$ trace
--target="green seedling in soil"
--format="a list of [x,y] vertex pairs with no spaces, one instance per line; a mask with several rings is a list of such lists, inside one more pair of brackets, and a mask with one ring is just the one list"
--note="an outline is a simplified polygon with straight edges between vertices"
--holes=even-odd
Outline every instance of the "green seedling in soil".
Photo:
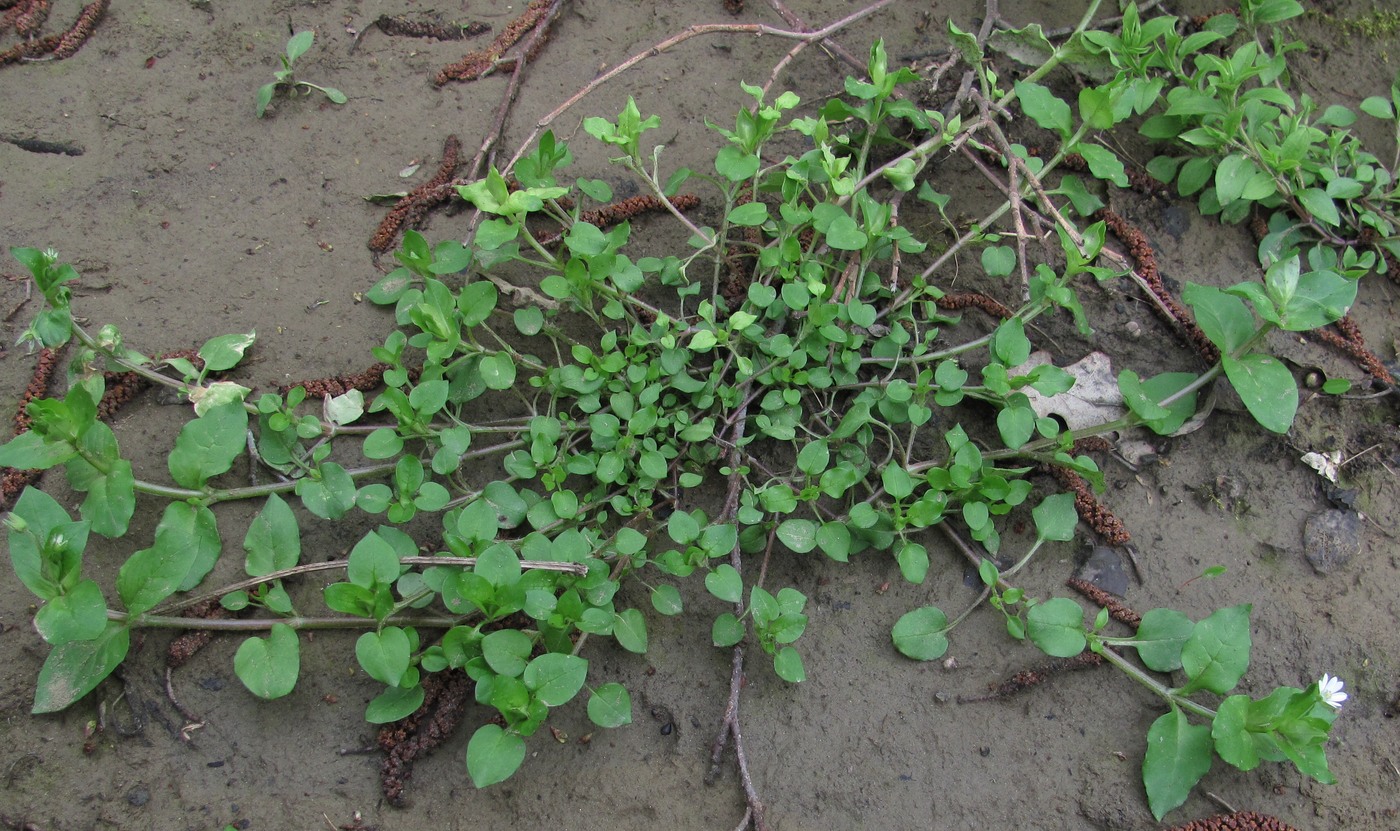
[[263,118],[273,97],[280,89],[291,95],[295,95],[299,91],[307,95],[313,90],[321,92],[328,100],[338,105],[345,104],[348,99],[340,90],[297,79],[294,74],[294,63],[312,46],[315,36],[313,31],[307,30],[297,33],[288,40],[285,51],[279,58],[282,68],[274,72],[275,80],[259,88],[256,99],[256,115]]
[[[405,235],[397,267],[366,294],[394,323],[372,359],[388,366],[380,392],[349,392],[309,407],[305,388],[259,395],[217,374],[236,369],[256,343],[253,332],[211,338],[193,360],[157,364],[126,346],[114,326],[91,334],[72,317],[68,283],[79,275],[49,251],[14,249],[46,301],[27,334],[47,347],[77,341],[69,388],[27,405],[31,428],[0,448],[0,465],[64,471],[79,515],[39,487],[24,490],[6,520],[15,575],[42,603],[34,622],[52,649],[39,675],[33,711],[58,712],[86,695],[126,658],[133,628],[258,628],[237,648],[233,669],[253,696],[284,697],[299,681],[303,630],[351,629],[358,666],[384,687],[364,712],[372,724],[400,720],[421,706],[426,673],[463,670],[477,702],[495,711],[467,742],[465,769],[478,788],[510,778],[552,710],[582,696],[596,726],[630,723],[631,695],[586,658],[590,638],[645,654],[649,614],[682,615],[719,600],[707,617],[716,647],[756,645],[781,680],[801,684],[808,671],[795,645],[807,628],[803,587],[765,585],[773,557],[871,558],[914,586],[941,565],[929,529],[948,528],[980,566],[982,596],[952,620],[934,605],[908,612],[892,628],[893,648],[916,661],[942,657],[954,628],[985,603],[998,611],[1011,638],[1061,657],[1093,650],[1162,697],[1170,710],[1152,728],[1143,774],[1150,808],[1160,817],[1180,803],[1218,756],[1245,770],[1262,760],[1287,760],[1315,779],[1330,781],[1322,748],[1342,695],[1335,678],[1253,700],[1233,694],[1212,711],[1193,696],[1230,694],[1249,662],[1248,605],[1230,606],[1197,623],[1171,610],[1152,611],[1134,638],[1110,638],[1068,598],[1038,601],[1010,582],[1037,552],[1073,539],[1079,522],[1074,494],[1036,494],[1035,469],[1056,464],[1103,490],[1103,475],[1076,440],[1139,427],[1170,435],[1196,414],[1197,392],[1228,382],[1262,428],[1287,431],[1300,404],[1295,380],[1268,348],[1270,332],[1304,332],[1337,321],[1354,300],[1357,281],[1394,242],[1388,172],[1349,144],[1337,120],[1282,102],[1278,54],[1242,42],[1227,67],[1201,51],[1243,29],[1222,24],[1190,36],[1170,16],[1142,22],[1131,4],[1117,32],[1091,31],[1095,2],[1072,37],[1056,46],[1038,28],[994,33],[985,47],[1040,57],[1009,84],[976,38],[949,24],[950,40],[977,79],[962,110],[923,109],[897,93],[919,79],[873,46],[863,78],[847,78],[844,96],[813,104],[743,84],[753,103],[715,131],[719,148],[704,171],[663,169],[659,122],[631,98],[615,118],[589,117],[582,126],[669,214],[688,240],[670,248],[641,221],[595,226],[582,211],[613,198],[608,183],[568,172],[573,153],[548,132],[514,164],[458,189],[481,215],[467,243]],[[1033,408],[1030,393],[1053,398],[1078,383],[1066,369],[1030,361],[1041,323],[1059,314],[1086,339],[1094,334],[1079,292],[1124,273],[1108,256],[1106,223],[1081,221],[1129,179],[1105,132],[1137,116],[1176,118],[1198,138],[1172,172],[1202,186],[1211,178],[1221,207],[1243,201],[1275,210],[1259,276],[1229,286],[1189,284],[1182,298],[1221,360],[1149,377],[1118,368],[1124,414],[1070,430]],[[97,412],[108,370],[132,371],[181,392],[194,406],[163,461],[138,474]],[[1012,171],[997,185],[1009,198],[935,253],[921,234],[960,212],[925,182],[927,166],[970,141],[997,148]],[[979,330],[941,308],[948,265],[959,254],[1016,305]],[[306,524],[373,518],[342,560],[305,562],[300,541]],[[987,130],[1000,108],[1026,116],[1053,144],[1037,156]],[[1104,82],[1068,102],[1040,80],[1063,62],[1092,64]],[[90,536],[120,540],[130,554],[109,586],[83,567]],[[1007,242],[1012,211],[1056,227],[1049,256]],[[291,40],[276,81],[259,91],[259,116],[279,86],[339,93],[294,80],[291,65],[313,42],[305,31]],[[715,226],[700,226],[671,200],[687,184],[710,189]],[[1275,151],[1276,128],[1300,117],[1321,132],[1301,131],[1302,170]],[[1296,3],[1259,0],[1241,9],[1247,30],[1289,17]],[[165,504],[151,539],[128,540],[137,499]],[[1030,517],[1037,537],[1003,570],[1004,530]],[[212,598],[252,616],[228,622],[186,618],[181,611]],[[246,579],[206,587],[219,557],[239,556]],[[259,506],[241,535],[216,508],[243,499]],[[258,465],[278,471],[279,481],[249,486],[233,479]],[[289,578],[332,569],[338,577],[312,592]],[[1085,158],[1085,181],[1058,169],[1072,152]],[[1375,230],[1374,244],[1340,236],[1342,226]],[[1186,683],[1170,688],[1149,673],[1176,671]],[[1395,109],[1372,100],[1368,114],[1393,119]],[[1260,130],[1225,129],[1233,112]],[[1134,647],[1145,670],[1114,650]]]

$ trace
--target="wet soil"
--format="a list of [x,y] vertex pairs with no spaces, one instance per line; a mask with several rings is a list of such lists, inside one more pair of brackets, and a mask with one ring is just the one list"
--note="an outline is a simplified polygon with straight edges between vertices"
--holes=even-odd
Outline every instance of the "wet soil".
[[[393,320],[359,297],[379,276],[365,245],[384,211],[364,196],[408,189],[429,177],[448,132],[474,153],[506,81],[432,87],[433,72],[484,41],[442,42],[354,34],[382,14],[431,12],[504,26],[520,5],[360,2],[117,0],[94,37],[73,59],[0,67],[0,133],[81,145],[82,156],[37,154],[0,142],[0,244],[56,248],[83,273],[75,306],[95,324],[110,321],[147,353],[197,346],[213,334],[257,330],[256,354],[233,378],[257,387],[363,369]],[[204,724],[192,730],[163,690],[165,633],[145,633],[120,675],[62,714],[34,718],[28,710],[45,647],[30,625],[31,599],[13,579],[0,578],[0,828],[200,829],[421,828],[732,829],[741,820],[744,800],[731,763],[707,786],[709,749],[725,706],[730,655],[708,644],[712,599],[691,596],[687,615],[649,618],[651,651],[640,657],[600,644],[589,655],[600,680],[622,680],[633,692],[634,724],[595,732],[579,704],[562,708],[530,743],[525,766],[506,784],[477,792],[464,775],[465,730],[416,768],[407,809],[384,805],[363,706],[379,689],[356,668],[350,636],[318,634],[304,645],[302,679],[293,695],[269,704],[252,698],[232,674],[233,640],[220,638],[173,676],[176,695]],[[1218,812],[1206,794],[1306,829],[1400,827],[1400,719],[1389,719],[1400,685],[1400,496],[1394,399],[1306,396],[1296,428],[1284,438],[1265,433],[1224,400],[1199,432],[1154,444],[1136,470],[1110,461],[1106,501],[1133,533],[1142,573],[1126,597],[1139,610],[1169,605],[1198,618],[1221,606],[1253,603],[1254,651],[1244,693],[1309,683],[1325,671],[1346,679],[1350,695],[1328,753],[1339,784],[1324,787],[1276,764],[1245,774],[1217,764],[1174,821]],[[904,585],[887,559],[865,556],[848,566],[800,557],[780,564],[777,578],[812,597],[803,648],[809,680],[788,686],[755,661],[743,693],[742,722],[755,781],[775,829],[990,828],[1136,831],[1153,827],[1137,772],[1157,701],[1108,668],[1077,673],[1007,701],[959,705],[1039,656],[1010,644],[995,613],[975,615],[956,632],[947,661],[920,665],[898,656],[888,631],[902,613],[929,602],[956,611],[975,597],[959,557],[931,535],[936,566],[923,586]],[[616,113],[629,94],[662,118],[667,163],[705,167],[716,146],[702,119],[724,122],[745,99],[736,82],[761,83],[789,45],[771,38],[717,36],[694,39],[608,84],[558,126],[569,134],[584,115]],[[598,72],[694,23],[730,20],[718,3],[575,0],[524,85],[503,145],[513,149],[534,122]],[[1363,1],[1329,4],[1294,27],[1313,47],[1299,59],[1298,85],[1322,101],[1351,104],[1388,89],[1400,51],[1394,31],[1345,25],[1378,18]],[[1225,285],[1257,270],[1248,233],[1197,216],[1188,204],[1123,196],[1114,206],[1148,233],[1169,281]],[[1102,348],[1146,374],[1196,365],[1129,287],[1112,284],[1092,296],[1095,340],[1055,326],[1045,332],[1062,365]],[[1358,553],[1322,575],[1305,558],[1304,524],[1330,505],[1319,478],[1298,459],[1307,450],[1340,450],[1364,516]],[[936,53],[947,16],[970,28],[982,4],[897,4],[840,36],[859,55],[879,36],[897,59]],[[253,117],[254,91],[269,80],[291,29],[318,32],[297,76],[343,89],[350,103],[279,98],[269,119]],[[12,411],[34,359],[12,345],[35,306],[20,282],[0,282],[0,412]],[[183,414],[146,399],[124,411],[115,426],[128,458],[159,460]],[[1364,281],[1354,315],[1383,360],[1394,358],[1397,287],[1377,277]],[[788,67],[782,83],[812,102],[839,91],[844,73],[813,48]],[[1083,552],[1078,544],[1055,547],[1029,567],[1022,584],[1035,596],[1060,594]],[[1279,340],[1272,345],[1300,370],[1362,379],[1355,365],[1320,345]],[[308,524],[309,558],[341,554],[363,528]],[[823,25],[858,5],[826,0],[790,4],[809,22]],[[1080,11],[1039,3],[1010,12],[1053,26],[1071,23]],[[986,186],[950,164],[938,189],[967,195]],[[432,240],[463,235],[467,217],[437,214],[426,232]],[[129,549],[88,552],[99,579],[109,581]],[[226,539],[240,539],[246,508],[219,509]],[[148,539],[159,506],[143,504],[129,541]],[[579,173],[621,182],[600,158],[582,158]],[[1382,159],[1393,156],[1393,140],[1371,125],[1365,135]],[[51,28],[77,16],[79,2],[56,0]],[[753,2],[739,20],[779,23],[763,2]],[[1212,580],[1193,579],[1215,564],[1228,570]],[[1009,529],[1008,551],[1030,542]]]

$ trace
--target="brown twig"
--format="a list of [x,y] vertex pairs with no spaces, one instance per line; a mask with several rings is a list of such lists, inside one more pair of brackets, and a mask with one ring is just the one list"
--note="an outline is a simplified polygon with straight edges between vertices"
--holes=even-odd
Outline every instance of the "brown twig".
[[1239,811],[1191,821],[1179,826],[1176,826],[1166,831],[1298,831],[1294,827],[1275,817],[1251,811]]
[[449,739],[459,726],[465,714],[465,707],[470,699],[471,681],[460,669],[425,674],[421,682],[424,694],[423,704],[406,718],[383,727],[378,735],[378,745],[386,754],[381,770],[382,787],[386,800],[396,807],[404,807],[406,785],[412,774],[413,765],[418,758],[434,749]]
[[433,207],[448,199],[454,191],[449,187],[456,170],[461,147],[460,142],[455,135],[450,135],[444,140],[442,161],[432,178],[412,190],[389,211],[381,222],[369,243],[369,248],[376,253],[386,252],[396,244],[400,229],[405,225],[415,225]]
[[[440,87],[451,81],[475,81],[490,71],[506,52],[518,42],[544,18],[551,5],[551,0],[531,0],[523,14],[507,25],[487,47],[469,53],[458,61],[443,67],[435,76],[435,84]],[[533,45],[536,49],[541,44],[537,41]]]
[[1141,615],[1131,608],[1119,598],[1088,581],[1073,577],[1066,580],[1066,585],[1079,593],[1093,603],[1108,610],[1110,617],[1136,630],[1141,622]]
[[1106,541],[1114,545],[1124,545],[1131,541],[1131,535],[1121,521],[1105,506],[1097,499],[1089,483],[1075,472],[1059,465],[1051,465],[1049,469],[1051,473],[1061,485],[1074,494],[1076,510],[1081,518],[1088,524]]

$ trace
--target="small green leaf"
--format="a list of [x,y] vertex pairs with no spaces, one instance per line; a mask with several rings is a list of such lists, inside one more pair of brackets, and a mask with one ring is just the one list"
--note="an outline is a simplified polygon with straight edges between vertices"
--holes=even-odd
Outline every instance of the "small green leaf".
[[742,578],[738,571],[730,564],[722,564],[705,576],[705,584],[708,591],[717,598],[732,603],[737,603],[741,600],[743,591]]
[[817,526],[815,522],[805,519],[788,519],[779,524],[776,533],[778,539],[791,550],[797,553],[806,553],[812,551],[816,546],[816,540]]
[[529,656],[534,646],[534,640],[523,632],[513,629],[501,629],[485,635],[481,643],[483,657],[492,670],[501,675],[512,677],[519,677],[526,667]]
[[606,728],[614,728],[630,724],[632,720],[630,695],[624,686],[617,683],[610,683],[597,688],[589,699],[587,709],[590,720],[596,725]]
[[1211,734],[1216,752],[1223,760],[1241,770],[1248,771],[1256,767],[1260,759],[1255,743],[1248,728],[1248,718],[1252,700],[1246,695],[1233,695],[1221,702],[1211,726]]
[[1251,645],[1249,626],[1250,605],[1245,604],[1218,610],[1205,619],[1197,623],[1182,649],[1182,666],[1190,680],[1181,691],[1184,695],[1202,689],[1223,695],[1235,687],[1248,667]]
[[616,614],[613,625],[613,636],[624,649],[637,654],[644,654],[648,647],[648,637],[644,618],[639,609],[631,608]]
[[932,606],[925,606],[904,614],[892,629],[892,637],[895,648],[906,657],[921,661],[935,660],[945,654],[949,645],[946,635],[947,619],[941,610]]
[[275,699],[287,695],[294,688],[299,675],[299,639],[294,629],[284,623],[274,623],[271,628],[268,638],[250,637],[241,644],[235,655],[234,666],[236,674],[250,692],[263,699]]
[[35,627],[46,642],[54,646],[60,646],[71,641],[90,640],[97,638],[104,632],[108,620],[106,602],[96,581],[89,579],[82,579],[67,593],[55,597],[40,608],[34,619]]
[[384,724],[400,720],[412,714],[422,706],[426,695],[421,684],[415,684],[409,688],[393,686],[387,688],[370,701],[366,709],[365,718],[369,724]]
[[1015,84],[1015,91],[1020,99],[1022,110],[1042,128],[1057,132],[1062,139],[1068,139],[1072,131],[1071,111],[1068,104],[1053,94],[1049,89],[1034,82],[1020,81]]
[[246,555],[246,571],[251,576],[260,576],[295,566],[299,560],[301,550],[299,530],[294,512],[281,497],[274,493],[269,496],[262,509],[249,526],[243,545]]
[[1075,498],[1073,494],[1061,493],[1048,496],[1031,511],[1040,539],[1059,541],[1069,541],[1073,539],[1079,518],[1075,506]]
[[790,646],[785,646],[778,651],[774,658],[774,668],[777,675],[784,680],[790,683],[800,683],[806,679],[805,668],[800,653],[794,648]]
[[732,612],[725,612],[717,616],[712,627],[712,643],[718,647],[727,647],[732,646],[743,640],[746,633],[744,625]]
[[186,423],[177,437],[175,447],[168,457],[168,467],[173,478],[181,486],[193,489],[201,489],[210,478],[228,471],[237,457],[245,449],[248,414],[241,403],[228,402],[213,407],[202,416]]
[[348,102],[347,96],[338,89],[330,87],[322,87],[322,91],[331,102],[338,105],[342,105]]
[[1202,725],[1192,725],[1180,710],[1173,706],[1171,711],[1158,718],[1149,729],[1147,737],[1148,744],[1143,764],[1143,779],[1152,813],[1158,820],[1185,801],[1191,790],[1210,769],[1212,744],[1210,728]]
[[906,541],[899,549],[896,555],[896,559],[903,577],[909,583],[917,585],[924,583],[929,567],[929,559],[927,549],[921,544]]
[[1079,604],[1069,598],[1059,597],[1031,607],[1027,613],[1027,634],[1035,645],[1052,657],[1065,658],[1076,656],[1082,652],[1087,644],[1084,632],[1083,611]]
[[35,698],[30,712],[41,714],[61,711],[87,694],[111,673],[124,659],[130,647],[129,628],[114,621],[109,621],[101,635],[94,639],[72,641],[51,650],[38,675]]
[[1292,425],[1299,401],[1298,387],[1288,367],[1274,357],[1258,353],[1253,353],[1240,358],[1222,357],[1225,374],[1251,414],[1262,427],[1279,434],[1285,434]]
[[683,602],[677,587],[667,584],[655,586],[651,593],[651,601],[654,609],[662,615],[673,616],[683,611]]
[[760,226],[769,219],[767,205],[761,202],[750,202],[739,206],[729,212],[728,221],[732,224],[739,226]]
[[1235,351],[1253,336],[1255,329],[1254,321],[1243,301],[1216,288],[1189,283],[1182,294],[1182,301],[1193,308],[1197,323],[1208,337],[1222,352],[1229,353]]
[[1006,276],[1011,274],[1016,264],[1016,253],[1014,249],[1008,246],[990,246],[982,250],[981,263],[986,274],[990,276]]
[[1187,616],[1176,610],[1160,608],[1151,610],[1143,615],[1133,642],[1143,663],[1157,672],[1170,672],[1181,668],[1181,651],[1196,625]]
[[204,364],[204,372],[220,372],[233,368],[242,360],[245,352],[256,340],[256,333],[251,331],[245,334],[234,334],[219,336],[207,341],[200,349],[198,353]]
[[[361,666],[370,677],[388,686],[397,686],[410,665],[411,653],[410,639],[402,628],[389,626],[377,632],[372,631],[363,633],[356,642],[356,657]],[[501,630],[494,635],[513,630]]]
[[538,700],[550,707],[561,706],[573,698],[583,686],[588,671],[588,661],[575,655],[560,653],[546,653],[531,660],[524,671],[522,679]]
[[508,732],[496,724],[485,724],[476,730],[469,742],[466,755],[467,769],[474,786],[480,789],[507,779],[520,767],[526,755],[526,746],[522,738],[514,732]]

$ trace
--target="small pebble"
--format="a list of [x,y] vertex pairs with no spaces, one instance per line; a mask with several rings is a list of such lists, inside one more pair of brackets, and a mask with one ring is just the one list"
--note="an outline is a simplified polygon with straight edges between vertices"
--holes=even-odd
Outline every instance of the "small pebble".
[[1360,551],[1362,524],[1360,514],[1354,511],[1333,509],[1316,513],[1307,520],[1304,531],[1304,552],[1308,561],[1319,574],[1329,574],[1343,567]]
[[145,785],[137,785],[127,792],[126,796],[126,800],[132,807],[144,807],[150,800],[150,796],[149,791]]

